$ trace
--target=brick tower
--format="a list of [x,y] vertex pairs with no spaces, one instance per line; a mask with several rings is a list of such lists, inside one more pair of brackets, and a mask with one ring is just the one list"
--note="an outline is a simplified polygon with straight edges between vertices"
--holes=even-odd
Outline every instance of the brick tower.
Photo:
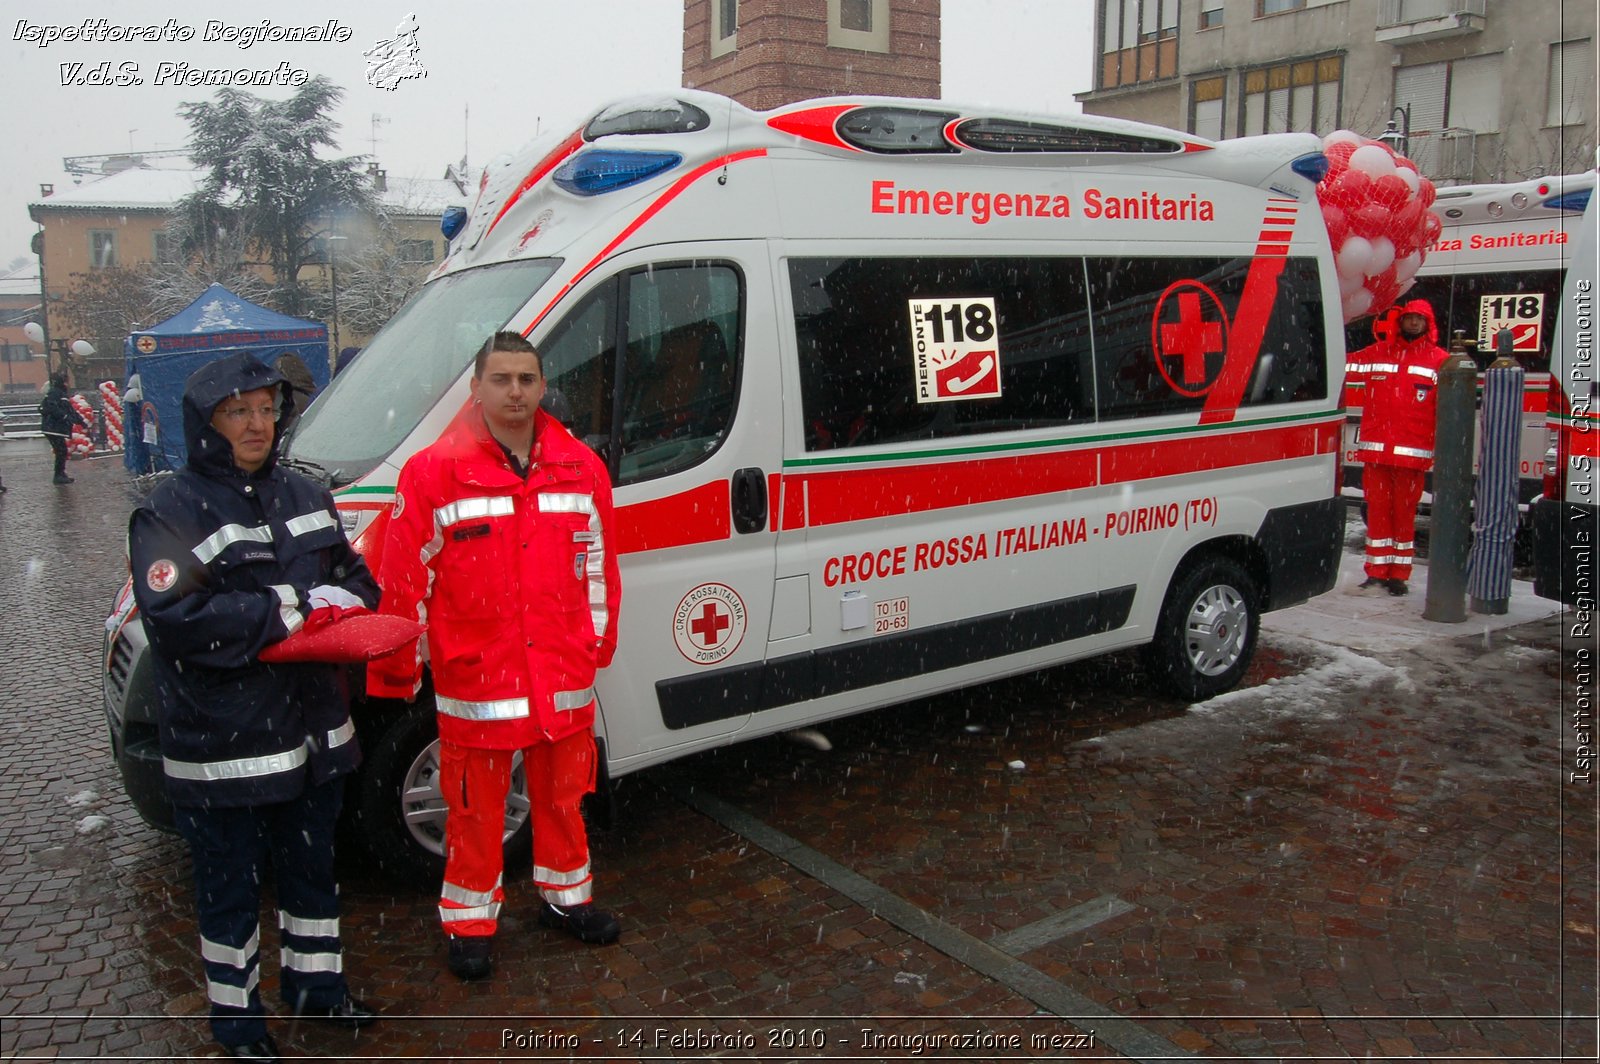
[[768,109],[799,100],[830,95],[865,94],[938,98],[941,91],[940,42],[940,0],[686,0],[683,45],[683,86],[724,94],[753,109]]

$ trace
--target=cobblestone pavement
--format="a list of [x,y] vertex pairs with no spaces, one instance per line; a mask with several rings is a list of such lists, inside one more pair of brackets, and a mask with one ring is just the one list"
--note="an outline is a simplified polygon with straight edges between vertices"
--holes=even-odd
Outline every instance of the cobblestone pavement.
[[[594,840],[597,896],[625,921],[620,944],[594,949],[536,927],[528,883],[511,882],[493,979],[466,986],[446,974],[432,894],[377,881],[361,867],[344,871],[346,966],[354,986],[388,1016],[358,1037],[280,1016],[270,1022],[287,1057],[334,1059],[785,1059],[973,1058],[1593,1059],[1596,1051],[1596,800],[1593,785],[1571,784],[1575,682],[1585,644],[1567,637],[1571,616],[1436,642],[1383,660],[1313,640],[1268,634],[1244,689],[1196,708],[1145,695],[1132,658],[1118,656],[889,709],[827,726],[828,754],[772,738],[725,749],[621,780],[616,827]],[[52,487],[44,455],[0,454],[0,627],[6,652],[0,699],[0,808],[0,1054],[7,1059],[183,1059],[211,1056],[185,848],[137,819],[111,765],[99,699],[100,624],[121,581],[123,528],[134,493],[116,460],[74,462],[76,485]],[[276,987],[276,952],[263,943],[264,997]]]

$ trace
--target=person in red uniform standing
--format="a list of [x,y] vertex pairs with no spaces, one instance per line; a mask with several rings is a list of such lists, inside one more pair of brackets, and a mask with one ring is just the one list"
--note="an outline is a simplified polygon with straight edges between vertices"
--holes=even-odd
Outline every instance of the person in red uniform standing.
[[1434,455],[1439,369],[1449,354],[1437,345],[1437,329],[1430,304],[1420,298],[1403,304],[1387,336],[1348,356],[1347,384],[1363,388],[1363,413],[1356,446],[1356,460],[1365,464],[1363,483],[1367,506],[1366,577],[1360,588],[1386,587],[1391,595],[1406,595],[1413,562],[1416,509]]
[[[513,755],[523,753],[533,823],[534,881],[542,897],[539,922],[595,944],[615,942],[621,931],[615,916],[593,905],[589,852],[579,804],[596,784],[594,677],[615,653],[621,579],[612,546],[613,506],[609,479],[601,460],[539,406],[546,387],[539,353],[520,334],[500,331],[487,341],[475,360],[470,404],[435,443],[414,455],[402,469],[379,571],[381,612],[424,622],[440,732],[440,782],[447,805],[446,864],[438,911],[449,938],[449,969],[461,979],[483,979],[492,971],[491,946],[502,901],[503,826]],[[369,693],[414,699],[421,679],[420,647],[413,644],[369,667]]]

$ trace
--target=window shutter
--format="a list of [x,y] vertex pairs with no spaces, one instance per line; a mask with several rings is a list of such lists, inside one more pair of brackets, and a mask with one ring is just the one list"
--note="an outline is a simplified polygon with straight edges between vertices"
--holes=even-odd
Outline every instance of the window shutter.
[[1589,118],[1588,100],[1594,92],[1595,61],[1592,38],[1552,44],[1550,51],[1546,126],[1583,125]]
[[1501,87],[1501,55],[1495,54],[1454,61],[1450,81],[1448,124],[1453,127],[1469,129],[1479,132],[1493,132],[1501,129],[1500,107]]
[[1401,68],[1395,72],[1395,106],[1410,107],[1410,129],[1413,134],[1438,131],[1445,126],[1445,94],[1447,64],[1435,63]]

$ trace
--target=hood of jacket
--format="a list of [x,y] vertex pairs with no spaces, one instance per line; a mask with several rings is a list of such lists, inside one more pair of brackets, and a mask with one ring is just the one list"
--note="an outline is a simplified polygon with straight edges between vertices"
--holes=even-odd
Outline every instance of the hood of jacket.
[[1427,325],[1425,332],[1419,339],[1425,339],[1429,344],[1437,346],[1438,341],[1436,320],[1430,304],[1425,299],[1413,299],[1399,306],[1395,321],[1395,336],[1402,343],[1417,342],[1408,340],[1399,332],[1399,318],[1406,314],[1419,314],[1425,318]]
[[281,373],[248,353],[242,352],[209,363],[192,373],[186,381],[182,405],[184,429],[190,467],[210,475],[221,475],[238,472],[230,442],[211,425],[212,414],[220,403],[236,395],[263,388],[274,388],[279,394],[278,404],[283,415],[275,427],[273,445],[262,471],[270,471],[276,463],[279,445],[292,418],[291,388]]

